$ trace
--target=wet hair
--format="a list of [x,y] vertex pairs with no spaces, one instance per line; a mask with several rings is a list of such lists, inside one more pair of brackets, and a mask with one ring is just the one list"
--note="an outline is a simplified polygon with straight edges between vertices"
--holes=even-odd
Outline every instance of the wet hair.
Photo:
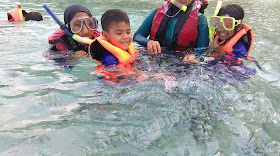
[[244,17],[244,12],[243,8],[236,4],[231,4],[227,5],[221,8],[218,14],[218,16],[222,16],[227,14],[228,15],[231,17],[233,17],[237,20],[242,20]]
[[124,22],[128,24],[130,23],[129,17],[128,17],[127,13],[124,12],[120,10],[116,9],[110,9],[112,10],[108,10],[102,15],[101,20],[102,29],[107,32],[109,32],[109,30],[112,24],[115,23],[117,24],[121,22]]
[[25,17],[25,21],[33,20],[34,21],[42,21],[43,19],[42,15],[38,12],[28,12],[30,13],[26,13]]
[[64,12],[64,20],[65,24],[70,23],[70,22],[75,15],[79,12],[84,12],[90,16],[88,17],[92,17],[92,15],[90,11],[85,7],[84,6],[75,4],[76,5],[72,5],[66,8],[66,10]]

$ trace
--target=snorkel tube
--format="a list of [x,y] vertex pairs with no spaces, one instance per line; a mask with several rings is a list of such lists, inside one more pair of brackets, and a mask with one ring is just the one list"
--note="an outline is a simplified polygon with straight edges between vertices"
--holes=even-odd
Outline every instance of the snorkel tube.
[[187,10],[187,6],[181,3],[176,0],[170,0],[171,2],[172,3],[181,10],[185,12]]
[[65,27],[65,26],[54,14],[45,3],[43,6],[43,7],[51,16],[56,22],[64,32],[75,40],[79,42],[87,44],[91,44],[93,41],[93,40],[88,38],[82,37],[78,35],[73,33],[66,28],[68,27]]
[[18,9],[20,20],[20,21],[24,21],[23,16],[22,10],[21,7],[21,3],[17,3]]
[[[218,2],[213,16],[217,16],[222,4],[223,0],[218,0]],[[214,29],[209,27],[209,34],[210,44],[213,40],[214,36]]]

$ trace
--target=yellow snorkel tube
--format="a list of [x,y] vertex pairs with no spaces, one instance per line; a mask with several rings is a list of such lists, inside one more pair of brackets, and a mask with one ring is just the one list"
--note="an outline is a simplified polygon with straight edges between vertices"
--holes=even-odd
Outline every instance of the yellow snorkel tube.
[[20,20],[20,21],[24,21],[23,16],[22,10],[21,7],[21,3],[17,3],[18,9]]
[[187,6],[185,5],[184,5],[176,0],[170,0],[171,4],[172,3],[181,10],[185,12],[187,10]]
[[[218,2],[213,16],[217,16],[222,4],[223,0],[219,0]],[[214,36],[214,29],[209,27],[209,36],[210,44],[213,40]]]

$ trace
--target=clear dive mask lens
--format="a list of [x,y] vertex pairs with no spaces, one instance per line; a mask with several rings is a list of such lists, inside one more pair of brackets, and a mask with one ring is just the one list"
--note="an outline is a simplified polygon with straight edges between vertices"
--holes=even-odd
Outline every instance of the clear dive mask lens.
[[241,20],[234,20],[236,19],[232,17],[218,16],[211,16],[210,21],[210,28],[216,29],[217,28],[218,28],[221,23],[225,30],[233,30],[235,27],[236,26],[241,23]]
[[98,27],[97,19],[94,17],[91,17],[87,18],[75,19],[71,20],[70,24],[67,25],[70,25],[71,30],[73,33],[77,33],[81,31],[84,24],[85,25],[86,25],[88,29],[93,30],[97,29]]

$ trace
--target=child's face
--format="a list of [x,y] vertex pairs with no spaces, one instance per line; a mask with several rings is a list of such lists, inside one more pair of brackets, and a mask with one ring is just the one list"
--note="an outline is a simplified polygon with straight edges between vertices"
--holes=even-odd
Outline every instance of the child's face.
[[102,34],[111,44],[124,50],[127,50],[130,44],[131,44],[132,38],[131,30],[130,25],[129,23],[121,22],[119,23],[112,23],[109,29],[109,32],[103,31],[102,30]]
[[[82,37],[86,37],[91,38],[93,35],[94,31],[89,29],[88,28],[84,23],[82,26],[81,32],[80,30],[77,34],[76,32],[76,34]],[[89,15],[87,13],[83,12],[77,12],[79,13],[75,14],[71,21],[76,20],[74,19],[89,18]]]
[[235,29],[231,30],[225,30],[222,25],[219,25],[218,29],[217,27],[215,31],[218,36],[221,40],[225,40],[233,36],[234,34],[235,36]]
[[221,40],[225,40],[233,36],[234,34],[235,36],[235,29],[231,30],[225,30],[221,22],[220,24],[215,30],[216,33]]

